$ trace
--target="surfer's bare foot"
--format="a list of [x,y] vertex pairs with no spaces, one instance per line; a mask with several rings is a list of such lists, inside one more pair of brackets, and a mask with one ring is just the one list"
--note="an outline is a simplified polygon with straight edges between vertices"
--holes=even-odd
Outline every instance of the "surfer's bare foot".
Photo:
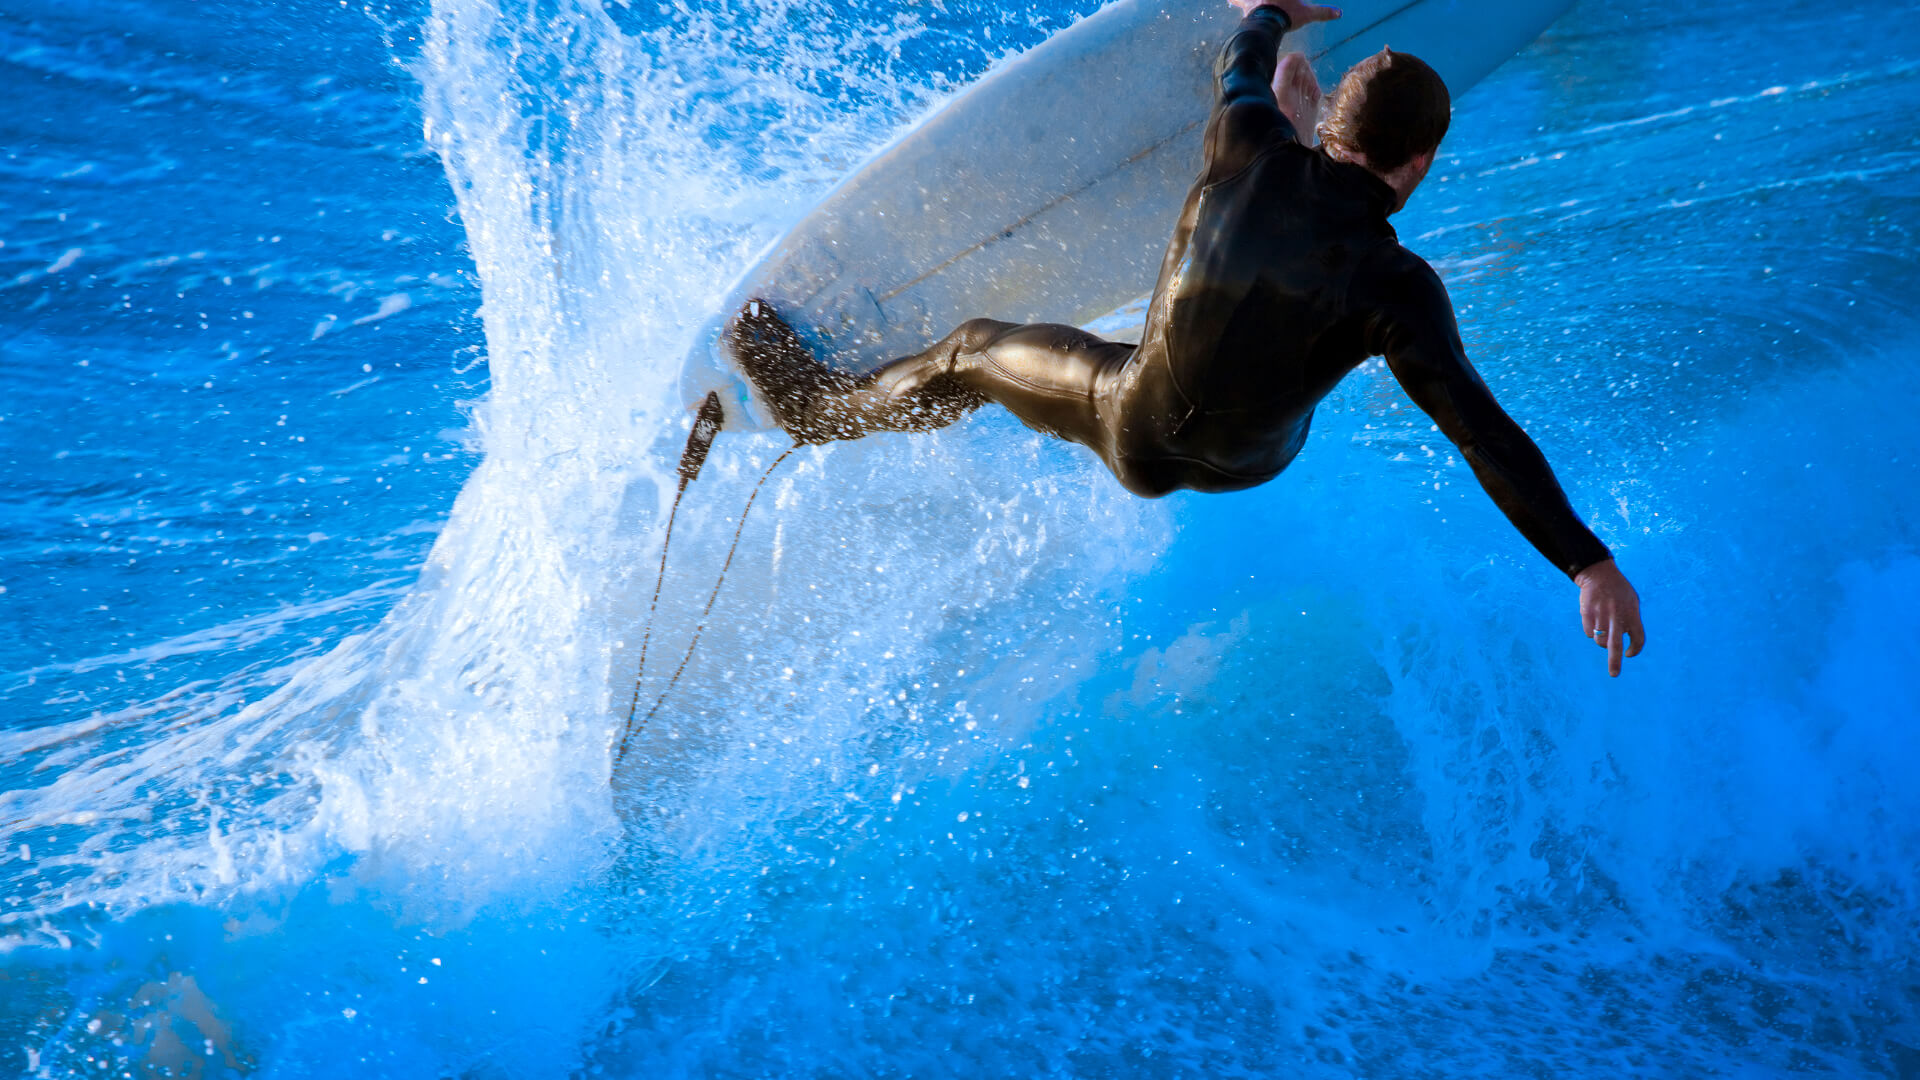
[[836,433],[822,429],[814,406],[823,395],[846,389],[847,378],[818,361],[790,326],[764,301],[756,299],[748,301],[722,331],[721,347],[755,386],[782,427],[801,442],[824,442],[836,437]]
[[1298,140],[1304,145],[1312,146],[1323,98],[1323,92],[1310,63],[1304,55],[1291,52],[1280,59],[1273,82],[1273,87],[1278,106],[1294,127]]
[[[816,359],[792,328],[764,301],[754,300],[745,304],[722,332],[721,347],[753,384],[782,427],[802,444],[861,438],[871,433],[927,431],[944,427],[984,403],[984,397],[941,377],[951,373],[953,350],[1008,325],[976,319],[925,354],[893,363],[857,379]],[[913,386],[896,394],[880,385],[881,377],[894,369],[899,377],[918,372]]]

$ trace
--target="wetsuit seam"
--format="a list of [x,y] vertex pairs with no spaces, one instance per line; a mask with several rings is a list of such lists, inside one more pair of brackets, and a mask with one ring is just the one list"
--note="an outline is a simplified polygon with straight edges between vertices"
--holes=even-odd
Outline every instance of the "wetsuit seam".
[[[1180,376],[1175,368],[1168,345],[1164,325],[1151,339],[1156,345],[1149,362],[1158,364],[1164,370],[1168,383],[1186,407],[1186,411],[1170,430],[1173,435],[1181,434],[1200,411],[1198,402],[1181,384]],[[1135,356],[1139,356],[1145,347],[1146,341],[1136,348]],[[1169,281],[1169,291],[1173,284]]]

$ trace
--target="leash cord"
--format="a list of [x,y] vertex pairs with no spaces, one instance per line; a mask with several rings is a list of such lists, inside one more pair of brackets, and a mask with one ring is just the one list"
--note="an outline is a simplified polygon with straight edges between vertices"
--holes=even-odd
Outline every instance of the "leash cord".
[[633,692],[623,727],[623,735],[615,756],[616,765],[625,756],[633,731],[633,718],[637,709],[641,687],[641,676],[644,672],[652,625],[663,585],[668,553],[678,508],[686,488],[686,481],[682,480],[674,498],[666,526],[656,583],[650,604],[640,649]]
[[633,737],[643,731],[658,712],[684,672],[700,640],[738,548],[746,521],[762,489],[775,470],[792,454],[796,446],[784,451],[770,464],[756,483],[739,518],[726,558],[685,653],[667,685],[656,698],[646,715],[636,724],[634,720],[644,674],[647,644],[650,640],[652,622],[661,590],[674,521],[681,496],[691,478],[683,467],[681,484],[670,513],[663,546],[660,569],[642,643],[639,667],[636,673],[634,690],[621,741],[613,759],[616,772],[627,752]]

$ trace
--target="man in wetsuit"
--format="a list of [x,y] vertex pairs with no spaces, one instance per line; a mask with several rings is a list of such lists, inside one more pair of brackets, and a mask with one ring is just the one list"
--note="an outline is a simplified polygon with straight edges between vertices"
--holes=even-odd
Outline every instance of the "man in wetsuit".
[[1346,374],[1370,356],[1383,355],[1406,392],[1457,446],[1485,489],[1527,540],[1579,585],[1583,631],[1608,650],[1611,675],[1644,645],[1637,595],[1602,544],[1574,513],[1539,449],[1499,406],[1464,354],[1449,296],[1429,264],[1400,245],[1389,221],[1425,176],[1450,119],[1450,98],[1436,72],[1413,56],[1386,50],[1354,66],[1337,87],[1316,151],[1300,135],[1318,106],[1318,87],[1302,57],[1277,60],[1281,37],[1292,27],[1339,16],[1336,11],[1295,0],[1229,0],[1246,15],[1217,61],[1218,97],[1204,135],[1204,166],[1176,222],[1138,345],[1110,342],[1071,326],[971,320],[927,350],[857,379],[820,365],[767,304],[751,301],[727,328],[722,343],[768,399],[781,424],[801,442],[823,442],[877,431],[930,431],[991,400],[1031,427],[1090,447],[1130,492],[1153,498],[1182,488],[1206,492],[1237,491],[1270,481],[1299,454],[1316,406]]

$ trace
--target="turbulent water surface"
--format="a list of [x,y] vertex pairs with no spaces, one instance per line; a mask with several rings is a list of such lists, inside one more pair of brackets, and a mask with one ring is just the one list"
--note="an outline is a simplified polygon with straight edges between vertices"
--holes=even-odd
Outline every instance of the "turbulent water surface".
[[[801,451],[763,490],[697,654],[610,784],[686,417],[674,376],[726,284],[845,171],[972,76],[1086,13],[1092,1],[794,2],[10,0],[0,19],[0,853],[0,1071],[37,1076],[1774,1076],[1920,1076],[1920,536],[1916,536],[1920,27],[1896,4],[1586,2],[1467,96],[1433,176],[1396,224],[1449,282],[1472,356],[1644,594],[1651,644],[1616,682],[1575,621],[1574,590],[1506,525],[1450,449],[1376,364],[1343,384],[1292,471],[1252,493],[1131,499],[1083,453],[989,410],[945,432]],[[641,704],[660,692],[694,628],[752,485],[782,447],[772,436],[725,436],[680,513]]]

